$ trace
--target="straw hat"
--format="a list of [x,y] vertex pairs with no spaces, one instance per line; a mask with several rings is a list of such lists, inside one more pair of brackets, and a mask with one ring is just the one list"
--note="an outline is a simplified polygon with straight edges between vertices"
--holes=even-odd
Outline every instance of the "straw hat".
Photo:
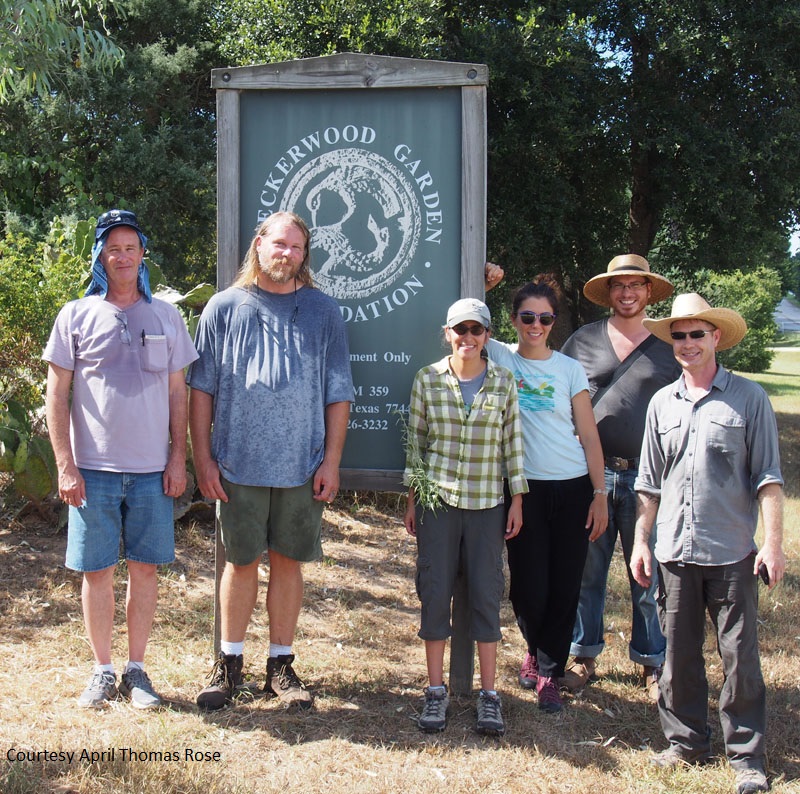
[[712,308],[698,293],[688,293],[676,296],[673,303],[671,316],[657,320],[647,318],[643,320],[643,324],[652,334],[666,342],[672,344],[672,339],[670,335],[672,323],[681,320],[701,320],[710,323],[720,330],[720,340],[717,346],[717,350],[726,350],[738,344],[744,337],[747,331],[747,324],[740,314],[733,310],[725,308]]
[[647,304],[657,303],[670,296],[674,290],[673,285],[665,278],[651,272],[648,261],[643,257],[633,254],[615,256],[608,264],[606,273],[598,275],[590,279],[584,286],[583,292],[587,299],[600,306],[611,307],[608,282],[613,278],[624,275],[643,275],[651,282],[651,294]]

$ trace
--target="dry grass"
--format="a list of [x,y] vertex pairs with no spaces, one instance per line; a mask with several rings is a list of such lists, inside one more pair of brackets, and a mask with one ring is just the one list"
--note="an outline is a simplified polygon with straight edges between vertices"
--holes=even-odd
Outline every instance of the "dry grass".
[[[600,659],[601,680],[570,701],[561,716],[541,715],[532,696],[517,687],[516,674],[524,649],[507,602],[503,606],[504,640],[499,650],[498,679],[508,725],[507,735],[498,742],[474,733],[474,701],[470,697],[453,702],[448,730],[437,737],[422,735],[415,725],[425,673],[422,643],[416,636],[419,606],[413,588],[414,546],[403,530],[397,496],[349,495],[326,512],[324,559],[305,568],[307,587],[296,646],[298,670],[317,692],[317,706],[311,713],[294,713],[261,696],[209,716],[197,712],[193,701],[211,665],[213,542],[206,523],[189,524],[179,533],[179,560],[162,574],[160,608],[148,653],[148,667],[157,689],[170,700],[168,709],[143,714],[120,702],[100,714],[79,711],[74,702],[90,670],[90,655],[81,621],[79,577],[63,568],[64,537],[45,527],[0,524],[0,652],[6,663],[0,672],[0,790],[1,794],[132,792],[185,792],[189,794],[249,794],[253,792],[483,792],[682,792],[710,794],[732,791],[733,775],[723,760],[706,767],[667,772],[650,768],[648,749],[665,747],[655,707],[647,702],[627,653],[630,620],[624,572],[618,558],[613,566],[607,613],[607,649]],[[787,550],[790,570],[784,584],[769,594],[762,589],[762,661],[769,694],[769,767],[775,793],[800,792],[800,596],[797,425],[791,421],[799,411],[779,405],[785,454],[795,455],[788,461]],[[249,631],[245,654],[253,684],[263,685],[268,626],[261,606]],[[707,644],[715,749],[720,750],[720,732],[715,713],[722,675],[712,638]],[[75,760],[8,761],[9,750],[76,752]],[[123,757],[121,747],[141,753],[177,753],[181,761]],[[114,660],[119,667],[126,658],[124,628],[117,629]],[[219,754],[219,761],[185,761],[186,750]],[[78,761],[81,751],[100,753],[114,748],[114,759]],[[123,587],[118,585],[118,627],[122,626]],[[796,399],[789,393],[774,399]]]

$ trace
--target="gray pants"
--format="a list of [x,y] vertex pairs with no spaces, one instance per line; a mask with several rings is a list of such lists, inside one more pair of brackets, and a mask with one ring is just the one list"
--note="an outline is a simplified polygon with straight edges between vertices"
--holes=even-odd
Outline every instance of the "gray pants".
[[503,561],[502,557],[505,524],[504,508],[501,504],[489,509],[461,509],[443,505],[434,513],[417,507],[417,543],[418,549],[416,585],[421,604],[421,626],[418,636],[424,640],[443,640],[451,636],[451,606],[455,581],[460,567],[465,577],[469,601],[470,638],[477,642],[487,643],[499,641],[502,637],[500,629],[500,604],[504,586]]
[[766,719],[766,694],[760,666],[757,632],[758,579],[753,573],[753,555],[737,563],[719,566],[680,565],[676,563],[659,564],[659,604],[663,632],[666,638],[666,659],[660,683],[659,712],[663,731],[670,744],[690,753],[710,750],[710,730],[708,724],[708,686],[703,655],[706,608],[714,625],[725,679],[719,698],[720,717],[727,755],[731,765],[739,769],[749,767],[763,768]]

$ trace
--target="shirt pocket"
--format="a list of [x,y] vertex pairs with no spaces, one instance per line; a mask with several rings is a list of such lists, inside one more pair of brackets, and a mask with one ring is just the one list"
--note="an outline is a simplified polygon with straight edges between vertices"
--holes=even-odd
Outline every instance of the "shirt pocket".
[[679,418],[662,420],[658,425],[657,430],[660,441],[659,445],[666,459],[674,458],[678,453],[680,447],[681,433],[681,423]]
[[742,417],[735,415],[711,415],[708,420],[707,441],[708,445],[726,454],[733,454],[743,449],[745,441],[745,422]]
[[496,392],[479,392],[476,397],[473,403],[473,410],[479,410],[487,415],[487,417],[501,417],[504,411],[507,400],[507,395]]
[[425,405],[429,423],[453,421],[458,415],[458,404],[452,392],[449,388],[440,386],[433,386],[426,389],[425,400]]
[[149,372],[162,372],[167,370],[168,364],[168,358],[167,339],[165,335],[155,335],[145,334],[142,340],[142,370]]

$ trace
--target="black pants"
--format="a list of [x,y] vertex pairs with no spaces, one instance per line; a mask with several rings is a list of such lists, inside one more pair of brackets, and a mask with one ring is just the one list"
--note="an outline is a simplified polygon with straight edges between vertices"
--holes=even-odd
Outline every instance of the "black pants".
[[[588,544],[589,531],[585,526],[592,497],[591,479],[587,476],[561,481],[528,480],[530,492],[523,496],[523,526],[518,536],[506,542],[511,579],[510,597],[518,625],[527,644],[529,653],[537,657],[541,675],[556,678],[563,676],[570,647]],[[506,489],[506,504],[510,504],[510,495]]]

